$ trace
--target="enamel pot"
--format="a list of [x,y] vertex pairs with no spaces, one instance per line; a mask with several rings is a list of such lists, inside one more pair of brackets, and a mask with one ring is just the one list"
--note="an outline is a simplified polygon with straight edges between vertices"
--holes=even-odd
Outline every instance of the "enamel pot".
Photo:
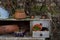
[[8,11],[1,7],[0,8],[0,19],[5,19],[9,18],[9,14]]

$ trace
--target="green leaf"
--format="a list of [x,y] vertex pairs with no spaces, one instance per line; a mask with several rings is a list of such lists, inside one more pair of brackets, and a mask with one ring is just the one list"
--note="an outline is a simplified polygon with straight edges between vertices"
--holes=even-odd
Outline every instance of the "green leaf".
[[37,26],[35,26],[34,28],[35,30],[39,30],[41,29]]

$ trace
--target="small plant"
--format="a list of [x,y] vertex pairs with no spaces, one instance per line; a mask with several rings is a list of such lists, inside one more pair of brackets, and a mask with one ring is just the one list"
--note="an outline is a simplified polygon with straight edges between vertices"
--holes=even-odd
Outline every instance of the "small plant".
[[33,26],[33,31],[40,31],[42,29],[42,25],[38,24],[37,24]]

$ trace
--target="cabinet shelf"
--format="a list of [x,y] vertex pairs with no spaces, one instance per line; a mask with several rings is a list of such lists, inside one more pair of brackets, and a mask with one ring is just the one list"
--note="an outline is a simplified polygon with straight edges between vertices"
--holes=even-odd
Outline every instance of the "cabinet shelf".
[[47,20],[47,21],[52,19],[32,19],[26,18],[28,19],[0,19],[2,21],[40,21],[41,20],[42,21]]
[[23,38],[19,37],[8,37],[10,38],[4,37],[5,38],[1,37],[0,38],[1,39],[5,40],[4,39],[8,40],[12,39],[13,40],[25,40],[23,39],[28,40],[30,39],[31,40],[45,40],[45,38],[38,38],[26,37]]

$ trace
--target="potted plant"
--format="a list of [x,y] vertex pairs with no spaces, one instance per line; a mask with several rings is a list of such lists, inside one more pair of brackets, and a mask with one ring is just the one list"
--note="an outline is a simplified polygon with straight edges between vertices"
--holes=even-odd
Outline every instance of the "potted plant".
[[19,10],[21,9],[18,9],[15,11],[14,18],[19,19],[27,18],[26,17],[26,15],[23,9]]
[[41,31],[42,29],[42,24],[35,24],[32,29],[34,31]]

